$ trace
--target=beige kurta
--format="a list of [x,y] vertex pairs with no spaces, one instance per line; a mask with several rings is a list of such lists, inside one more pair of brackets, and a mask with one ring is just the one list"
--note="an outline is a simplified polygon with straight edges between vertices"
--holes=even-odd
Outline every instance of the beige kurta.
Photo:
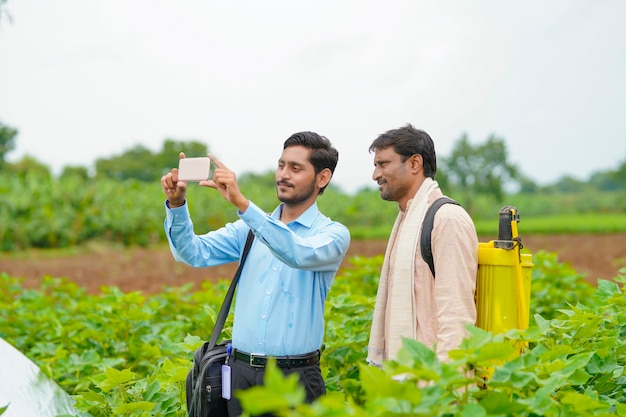
[[[465,210],[459,206],[448,204],[442,206],[436,214],[432,235],[432,250],[437,278],[433,277],[427,264],[422,258],[418,241],[425,209],[442,194],[435,181],[427,179],[405,211],[398,214],[388,245],[378,291],[368,353],[368,361],[379,364],[385,359],[396,358],[403,337],[413,338],[436,350],[439,360],[447,360],[449,351],[457,347],[467,334],[465,327],[468,323],[474,324],[476,320],[476,310],[474,300],[478,259],[478,240],[473,222]],[[409,327],[405,322],[406,318],[410,320]],[[404,292],[410,292],[409,298]]]

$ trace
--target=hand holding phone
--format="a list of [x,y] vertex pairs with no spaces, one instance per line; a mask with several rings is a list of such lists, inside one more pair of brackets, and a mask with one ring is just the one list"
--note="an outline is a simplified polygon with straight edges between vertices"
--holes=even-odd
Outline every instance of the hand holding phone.
[[207,157],[197,157],[193,158],[183,158],[179,160],[178,175],[178,181],[194,182],[198,182],[209,179],[211,174],[211,160]]

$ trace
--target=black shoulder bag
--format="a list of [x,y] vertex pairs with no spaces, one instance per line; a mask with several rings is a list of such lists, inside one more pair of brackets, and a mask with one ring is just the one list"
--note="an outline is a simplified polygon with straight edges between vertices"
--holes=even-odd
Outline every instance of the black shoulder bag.
[[230,309],[235,290],[247,255],[255,235],[250,231],[248,235],[240,263],[220,309],[210,340],[197,349],[194,354],[193,366],[186,377],[186,400],[189,417],[228,417],[227,402],[222,396],[222,383],[221,366],[225,363],[227,346],[232,341],[228,340],[217,343]]

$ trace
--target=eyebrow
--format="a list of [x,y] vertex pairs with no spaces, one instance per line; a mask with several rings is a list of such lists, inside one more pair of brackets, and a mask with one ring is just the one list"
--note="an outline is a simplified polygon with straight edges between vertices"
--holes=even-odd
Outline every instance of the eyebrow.
[[306,165],[306,164],[302,162],[292,161],[286,161],[282,159],[280,159],[279,158],[278,163],[280,163],[292,166],[302,166]]

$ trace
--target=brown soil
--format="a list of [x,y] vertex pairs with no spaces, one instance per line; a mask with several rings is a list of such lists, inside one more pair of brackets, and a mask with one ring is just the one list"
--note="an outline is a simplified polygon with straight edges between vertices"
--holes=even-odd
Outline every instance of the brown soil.
[[[25,253],[0,255],[0,272],[6,272],[11,276],[23,278],[25,287],[36,288],[43,276],[64,277],[84,287],[91,293],[98,293],[100,286],[115,286],[126,292],[138,290],[148,293],[154,293],[162,290],[164,286],[178,286],[191,282],[197,284],[204,280],[230,279],[234,273],[236,264],[207,268],[193,268],[174,261],[167,247],[122,249],[105,246],[90,245],[76,253],[63,253],[47,251],[29,251]],[[602,235],[523,236],[523,243],[532,253],[542,250],[557,253],[559,261],[569,263],[580,273],[584,274],[590,282],[595,284],[598,278],[607,279],[614,278],[620,268],[626,266],[626,233]],[[353,241],[343,266],[350,267],[349,259],[355,255],[369,257],[384,253],[387,240],[368,240],[366,241]],[[481,238],[480,241],[486,241],[490,238]]]

